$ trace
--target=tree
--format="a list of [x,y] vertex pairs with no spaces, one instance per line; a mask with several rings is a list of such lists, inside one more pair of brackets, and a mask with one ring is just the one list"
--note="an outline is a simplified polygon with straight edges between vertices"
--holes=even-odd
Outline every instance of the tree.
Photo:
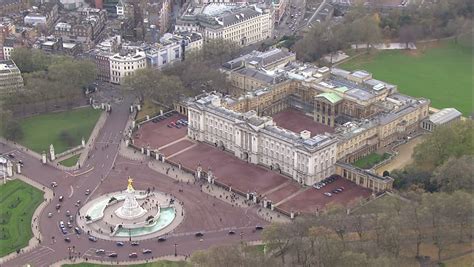
[[466,155],[459,158],[451,157],[442,165],[435,169],[434,176],[430,179],[439,186],[442,191],[450,192],[461,189],[469,192],[474,193],[474,186],[473,182],[474,178],[474,164],[473,166],[474,159],[474,155]]
[[169,106],[169,105],[178,101],[185,91],[184,92],[184,87],[179,77],[175,76],[162,75],[159,76],[156,84],[151,95],[152,98],[157,101],[161,104],[165,106]]
[[268,226],[263,233],[263,239],[266,245],[267,251],[277,257],[281,257],[282,264],[285,264],[285,256],[288,252],[290,248],[290,242],[293,236],[285,224],[272,223],[269,228]]
[[24,135],[23,131],[20,124],[15,120],[13,119],[11,119],[6,122],[6,123],[3,130],[3,136],[8,140],[18,141],[22,139]]
[[156,70],[149,68],[141,69],[136,71],[133,75],[125,77],[123,85],[123,88],[134,91],[138,94],[140,101],[144,101],[145,97],[149,97],[153,91],[153,88],[156,86],[158,75]]
[[15,48],[12,53],[11,58],[15,63],[22,73],[26,73],[38,71],[45,71],[48,67],[51,62],[50,58],[41,50],[37,50],[26,48],[21,47],[19,48]]
[[399,38],[400,42],[405,43],[405,48],[408,49],[409,47],[409,43],[415,43],[419,36],[421,31],[419,27],[415,25],[405,25],[400,28],[399,33]]
[[474,141],[472,137],[474,133],[474,122],[469,120],[459,121],[448,125],[437,127],[431,135],[427,137],[424,141],[415,147],[413,156],[414,158],[414,165],[421,169],[432,171],[438,166],[442,165],[447,160],[451,157],[459,157],[463,155],[474,155]]

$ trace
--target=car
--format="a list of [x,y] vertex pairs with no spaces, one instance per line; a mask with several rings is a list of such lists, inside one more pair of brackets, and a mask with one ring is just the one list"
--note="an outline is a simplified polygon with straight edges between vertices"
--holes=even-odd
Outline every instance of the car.
[[230,235],[235,235],[235,231],[231,230],[227,233]]
[[178,129],[183,128],[181,127],[183,126],[179,125],[174,126]]
[[81,234],[81,232],[80,228],[76,227],[74,229],[77,235],[78,233],[78,235]]
[[258,225],[254,228],[257,230],[262,230],[265,228],[262,226]]
[[331,193],[327,192],[326,192],[323,194],[329,197],[333,196],[332,195]]
[[90,189],[88,189],[85,191],[85,195],[89,195],[90,193]]
[[129,258],[137,258],[138,256],[138,254],[136,253],[130,253],[129,256]]
[[61,203],[64,199],[64,197],[63,196],[59,196],[59,200]]
[[111,253],[107,255],[109,256],[108,257],[114,258],[118,257],[118,254],[116,253]]
[[198,232],[194,234],[196,235],[194,236],[198,237],[202,237],[204,234],[202,232]]
[[88,239],[93,242],[97,242],[97,238],[93,236],[89,236]]
[[65,228],[61,228],[61,232],[65,235],[69,233],[68,232]]
[[173,128],[173,125],[169,124],[167,124],[168,129],[169,128]]
[[59,204],[58,205],[57,203],[56,208],[58,211],[61,207],[61,205]]
[[16,158],[15,157],[14,154],[8,154],[8,157],[12,159]]
[[69,217],[71,215],[69,210],[67,210],[66,213],[66,217]]
[[98,249],[94,252],[98,255],[100,255],[105,254],[105,250],[103,249]]
[[68,228],[72,228],[74,226],[71,224],[72,223],[68,221],[67,224]]
[[141,252],[144,254],[151,254],[152,252],[153,251],[149,249],[145,249]]
[[152,121],[153,123],[157,123],[159,121],[157,119],[153,119]]
[[77,200],[75,204],[76,207],[80,206],[81,202],[81,200]]
[[120,246],[124,246],[124,242],[119,242],[121,241],[115,243],[117,244],[115,245]]
[[60,229],[61,228],[65,228],[65,225],[63,221],[60,221],[59,224]]
[[135,241],[130,244],[133,246],[139,246],[139,242]]
[[174,127],[176,126],[176,123],[175,122],[171,122],[170,125]]
[[163,242],[167,240],[166,237],[159,237],[157,241],[159,242]]
[[315,189],[320,190],[322,187],[319,185],[315,185],[314,187]]
[[48,214],[48,218],[51,218],[53,215],[50,211]]
[[337,190],[333,190],[332,193],[334,194],[338,194],[340,192]]
[[68,243],[72,242],[71,241],[69,237],[65,237],[67,238],[64,238],[64,241]]
[[51,184],[51,188],[52,187],[54,188],[58,186],[57,182],[52,182]]

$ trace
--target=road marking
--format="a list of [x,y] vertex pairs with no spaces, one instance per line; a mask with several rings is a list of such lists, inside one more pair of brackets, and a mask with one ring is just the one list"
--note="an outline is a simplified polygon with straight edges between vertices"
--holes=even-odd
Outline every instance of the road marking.
[[71,192],[69,196],[69,198],[71,198],[74,192],[73,186],[72,185],[70,186]]
[[52,251],[53,252],[55,252],[55,250],[49,247],[43,245],[39,245],[42,247]]

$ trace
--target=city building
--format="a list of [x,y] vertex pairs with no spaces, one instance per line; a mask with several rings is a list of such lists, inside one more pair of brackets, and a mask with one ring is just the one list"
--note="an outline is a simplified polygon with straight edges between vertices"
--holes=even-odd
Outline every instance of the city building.
[[0,16],[3,16],[13,14],[21,11],[27,8],[28,6],[28,1],[22,0],[4,0],[0,1]]
[[200,98],[189,100],[186,105],[189,123],[188,130],[188,136],[194,140],[208,143],[232,153],[237,157],[250,163],[262,165],[286,175],[302,184],[311,185],[327,177],[335,172],[336,152],[337,139],[331,136],[323,134],[311,136],[311,132],[305,130],[299,133],[295,133],[279,127],[274,123],[271,117],[259,117],[255,111],[243,113],[233,111],[222,106],[220,96],[213,94],[209,94]]
[[41,27],[43,30],[48,31],[51,29],[59,17],[59,11],[58,4],[53,2],[45,2],[38,6],[32,6],[33,12],[28,13],[24,18],[24,24],[30,26]]
[[435,113],[431,115],[426,119],[422,121],[421,122],[421,128],[431,132],[435,130],[438,126],[444,125],[448,125],[452,123],[460,120],[463,114],[454,108],[446,108],[441,110],[440,110]]
[[172,6],[172,2],[169,0],[152,0],[147,2],[145,15],[145,19],[146,19],[150,25],[155,25],[161,34],[163,34],[169,31],[171,24]]
[[23,88],[23,84],[24,85],[20,70],[18,68],[12,60],[2,60],[0,63],[0,96],[4,96]]
[[177,21],[175,27],[176,31],[195,31],[200,32],[205,40],[210,39],[222,39],[232,41],[242,46],[252,44],[266,39],[272,36],[273,26],[271,14],[253,5],[247,6],[237,4],[223,3],[211,3],[206,5],[193,7],[189,8]]
[[82,44],[87,49],[91,48],[99,38],[105,26],[107,18],[106,12],[107,11],[93,8],[81,8],[74,12],[69,12],[61,18],[54,28],[54,34],[56,37],[60,37],[67,42],[74,42]]
[[121,84],[124,78],[133,74],[137,70],[146,68],[146,54],[142,51],[137,50],[129,53],[117,53],[109,57],[110,67],[110,83]]
[[82,0],[60,0],[60,2],[62,5],[64,9],[69,10],[75,10],[75,9],[83,7],[85,4],[86,3]]
[[274,9],[273,18],[273,22],[278,25],[285,14],[285,10],[286,11],[288,6],[289,0],[272,0],[271,3],[273,11]]

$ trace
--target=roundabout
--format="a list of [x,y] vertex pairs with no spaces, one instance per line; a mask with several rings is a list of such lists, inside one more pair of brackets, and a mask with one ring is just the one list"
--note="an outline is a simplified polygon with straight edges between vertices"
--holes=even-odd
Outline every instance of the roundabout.
[[77,223],[87,234],[95,236],[102,239],[119,241],[136,240],[143,240],[165,235],[174,229],[182,222],[184,213],[183,207],[179,203],[176,198],[162,192],[147,190],[135,190],[133,186],[133,181],[129,176],[127,189],[125,190],[108,193],[88,201],[79,211],[80,216],[77,219]]

